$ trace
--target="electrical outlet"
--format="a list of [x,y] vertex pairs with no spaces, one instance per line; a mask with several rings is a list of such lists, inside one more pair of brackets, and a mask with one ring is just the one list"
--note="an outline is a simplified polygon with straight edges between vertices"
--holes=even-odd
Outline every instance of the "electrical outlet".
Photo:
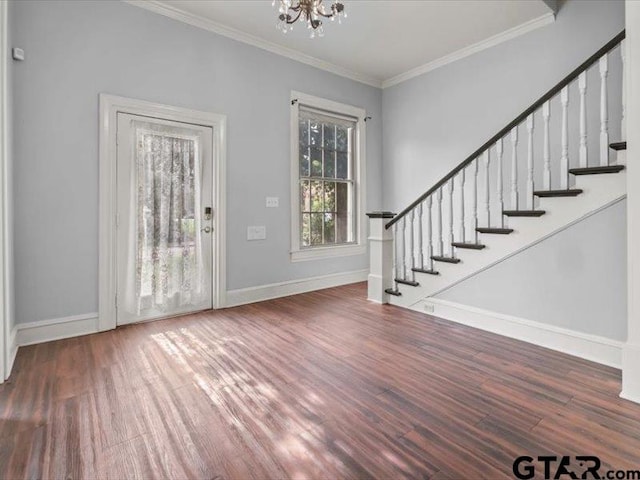
[[279,198],[277,197],[266,197],[266,207],[269,208],[275,208],[279,207]]
[[266,239],[266,226],[248,226],[247,229],[247,240],[251,241],[254,240],[262,240]]
[[423,305],[423,310],[428,313],[434,313],[435,307],[435,305],[431,303],[426,303],[426,301]]

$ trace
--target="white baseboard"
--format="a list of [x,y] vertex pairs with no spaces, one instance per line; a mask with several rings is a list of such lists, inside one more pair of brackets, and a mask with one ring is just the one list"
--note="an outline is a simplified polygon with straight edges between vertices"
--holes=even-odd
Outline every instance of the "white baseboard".
[[435,298],[429,298],[411,307],[417,311],[426,312],[425,305],[434,305],[433,313],[429,312],[435,316],[480,329],[540,346],[616,368],[621,368],[623,342],[554,326],[509,315],[494,312]]
[[23,346],[89,334],[98,332],[98,313],[90,313],[88,314],[71,316],[67,317],[26,323],[17,325],[17,346]]
[[226,303],[225,307],[231,307],[308,292],[333,287],[354,283],[366,281],[369,273],[369,269],[363,270],[339,273],[271,284],[227,291]]
[[640,344],[635,344],[632,342],[628,342],[623,346],[622,359],[622,391],[620,397],[640,404]]
[[8,364],[6,370],[7,374],[7,378],[8,378],[12,370],[16,357],[18,349],[17,336],[18,328],[15,324],[10,333],[9,346],[10,349],[8,359]]

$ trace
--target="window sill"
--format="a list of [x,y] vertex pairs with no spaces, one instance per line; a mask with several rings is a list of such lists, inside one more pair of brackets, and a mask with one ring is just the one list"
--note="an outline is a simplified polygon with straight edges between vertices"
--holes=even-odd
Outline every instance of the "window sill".
[[328,258],[350,256],[361,255],[366,253],[367,249],[366,245],[360,244],[351,245],[328,247],[318,247],[301,250],[297,250],[290,252],[291,260],[293,262],[298,262],[323,259]]

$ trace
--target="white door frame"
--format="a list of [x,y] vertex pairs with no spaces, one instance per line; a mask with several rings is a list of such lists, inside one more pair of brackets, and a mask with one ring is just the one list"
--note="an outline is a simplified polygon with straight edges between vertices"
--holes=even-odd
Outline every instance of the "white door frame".
[[124,113],[159,118],[179,122],[196,124],[213,128],[214,215],[213,250],[213,280],[214,284],[213,299],[213,308],[220,308],[225,305],[226,283],[226,116],[224,115],[170,106],[105,94],[100,94],[99,185],[99,287],[98,326],[99,332],[116,328],[116,215],[117,207],[116,170],[117,148],[116,142],[117,124],[117,113]]
[[7,210],[9,202],[8,195],[8,131],[7,92],[8,48],[7,27],[8,1],[0,0],[0,384],[9,376],[11,363],[10,352],[15,348],[11,343],[10,321],[8,305],[9,297],[8,292],[10,279],[6,251],[8,244],[8,236],[10,235]]

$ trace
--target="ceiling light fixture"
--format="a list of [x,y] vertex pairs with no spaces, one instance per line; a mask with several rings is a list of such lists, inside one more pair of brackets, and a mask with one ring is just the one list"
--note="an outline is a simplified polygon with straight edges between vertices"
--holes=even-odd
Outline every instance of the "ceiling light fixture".
[[343,4],[337,0],[333,0],[330,7],[326,8],[322,0],[273,0],[273,6],[279,1],[279,21],[275,27],[285,33],[293,29],[293,24],[300,19],[307,23],[307,28],[311,30],[310,35],[313,39],[316,35],[320,37],[324,36],[323,25],[322,18],[329,18],[332,22],[337,18],[340,24],[342,19],[347,17]]

